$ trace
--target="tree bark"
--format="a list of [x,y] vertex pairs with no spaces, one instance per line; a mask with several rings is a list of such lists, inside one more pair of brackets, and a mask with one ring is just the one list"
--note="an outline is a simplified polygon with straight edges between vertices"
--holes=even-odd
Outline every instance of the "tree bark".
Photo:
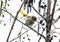
[[[54,3],[51,16],[47,18],[46,23],[46,40],[47,38],[46,42],[51,42],[50,37],[51,39],[50,35],[51,36],[50,34],[51,28],[52,23],[54,14],[56,4],[57,0],[54,0]],[[50,8],[51,4],[50,0],[48,0],[48,5],[47,16],[51,15],[50,14],[50,10],[51,6]],[[47,36],[47,34],[48,34],[48,35]]]
[[[47,0],[47,4],[49,5],[47,6],[47,16],[48,18],[47,18],[47,20],[46,20],[46,38],[47,39],[46,42],[49,42],[50,39],[50,34],[49,34],[51,30],[51,28],[50,28],[50,17],[48,17],[50,15],[51,3],[50,0]],[[48,34],[49,34],[49,35]]]

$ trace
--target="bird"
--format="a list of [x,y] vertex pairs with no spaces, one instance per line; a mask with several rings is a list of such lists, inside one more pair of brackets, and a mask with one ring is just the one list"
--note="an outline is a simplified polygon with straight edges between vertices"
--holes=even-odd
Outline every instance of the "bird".
[[27,16],[25,23],[27,26],[33,26],[33,25],[37,19],[35,16]]

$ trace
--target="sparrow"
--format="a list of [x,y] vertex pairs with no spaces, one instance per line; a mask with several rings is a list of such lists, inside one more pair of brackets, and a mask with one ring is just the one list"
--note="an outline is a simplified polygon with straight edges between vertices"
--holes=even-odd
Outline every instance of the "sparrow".
[[25,23],[27,26],[33,26],[33,25],[37,19],[35,16],[27,16]]

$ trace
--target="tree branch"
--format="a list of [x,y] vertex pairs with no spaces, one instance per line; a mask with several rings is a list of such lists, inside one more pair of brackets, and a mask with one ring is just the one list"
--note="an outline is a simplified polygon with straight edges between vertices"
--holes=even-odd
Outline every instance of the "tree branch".
[[16,20],[19,12],[21,9],[25,1],[23,1],[23,2],[19,10],[18,10],[13,22],[12,27],[11,25],[11,29],[7,38],[6,42],[8,42],[9,38],[14,26]]
[[[45,30],[45,28],[43,28],[43,30],[41,34],[43,34],[43,33]],[[40,35],[38,42],[40,42],[41,38],[41,37]]]
[[31,7],[35,10],[35,12],[39,15],[45,20],[47,20],[35,9],[31,3],[29,3]]

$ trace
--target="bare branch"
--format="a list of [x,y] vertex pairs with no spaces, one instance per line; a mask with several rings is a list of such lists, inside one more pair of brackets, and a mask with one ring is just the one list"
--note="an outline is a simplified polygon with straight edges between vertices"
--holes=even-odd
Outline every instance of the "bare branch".
[[13,22],[11,29],[7,38],[6,42],[8,42],[9,38],[14,26],[16,20],[19,12],[21,9],[25,1],[23,1],[23,2],[19,10],[18,10]]
[[[26,31],[20,34],[20,31],[18,35],[22,36],[22,35],[26,33],[28,31]],[[8,42],[11,42],[17,39],[18,37],[19,39],[19,36],[15,38]],[[33,29],[35,27],[34,25]],[[30,30],[31,29],[27,30],[30,31]],[[37,25],[37,24],[36,23],[36,25]]]
[[56,23],[59,19],[58,17],[52,24]]
[[47,38],[46,42],[49,42],[50,36],[50,30],[51,32],[50,24],[50,20],[51,22],[50,17],[48,17],[50,15],[51,5],[51,0],[47,0],[47,15],[48,19],[47,17],[46,24],[46,40]]
[[33,9],[34,9],[36,13],[40,15],[45,21],[46,19],[35,9],[31,3],[29,3]]
[[58,0],[54,0],[54,5],[52,11],[52,13],[51,22],[53,19],[55,8],[57,1]]
[[[43,28],[43,30],[41,34],[43,34],[43,33],[45,30],[45,28]],[[41,38],[41,35],[38,41],[39,42],[40,42]]]

